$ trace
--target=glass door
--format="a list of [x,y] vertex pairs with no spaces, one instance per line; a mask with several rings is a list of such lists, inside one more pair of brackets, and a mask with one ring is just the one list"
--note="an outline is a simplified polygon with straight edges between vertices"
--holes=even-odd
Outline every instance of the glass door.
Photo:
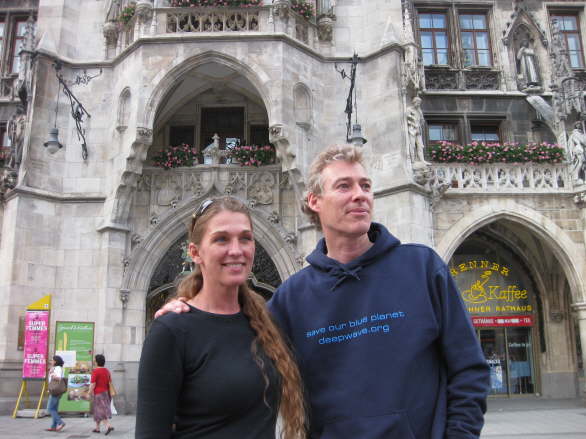
[[535,393],[533,359],[531,333],[530,328],[524,327],[511,327],[506,330],[510,374],[511,394],[530,394]]
[[490,368],[490,394],[497,395],[508,395],[508,373],[506,349],[505,336],[505,328],[490,329],[479,329],[479,337],[483,351]]
[[531,332],[531,327],[502,327],[500,328],[486,328],[478,329],[478,334],[483,351],[490,368],[490,395],[519,395],[535,393],[535,378]]

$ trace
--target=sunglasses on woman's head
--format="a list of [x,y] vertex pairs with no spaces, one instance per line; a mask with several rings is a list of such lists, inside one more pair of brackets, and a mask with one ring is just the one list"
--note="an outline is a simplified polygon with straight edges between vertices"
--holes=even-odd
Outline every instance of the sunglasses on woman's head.
[[205,199],[196,210],[192,216],[194,220],[198,220],[196,219],[201,216],[207,209],[209,207],[213,204],[215,200],[213,199]]

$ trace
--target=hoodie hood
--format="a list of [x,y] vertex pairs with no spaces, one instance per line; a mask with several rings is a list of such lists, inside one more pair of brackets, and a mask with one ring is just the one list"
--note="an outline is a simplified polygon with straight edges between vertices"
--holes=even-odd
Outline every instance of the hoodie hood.
[[319,241],[316,248],[307,258],[308,263],[313,267],[330,275],[333,280],[332,286],[330,290],[333,291],[348,278],[352,278],[360,280],[359,273],[366,266],[385,256],[389,252],[396,247],[400,245],[400,241],[389,232],[384,226],[373,222],[370,227],[368,234],[370,241],[373,242],[373,246],[363,254],[346,264],[343,264],[327,256],[327,247],[324,237]]

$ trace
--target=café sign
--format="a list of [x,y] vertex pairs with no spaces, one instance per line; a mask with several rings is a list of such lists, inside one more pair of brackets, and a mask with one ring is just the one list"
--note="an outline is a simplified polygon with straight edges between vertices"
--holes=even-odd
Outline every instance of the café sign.
[[468,260],[453,266],[450,270],[460,289],[461,294],[469,312],[472,316],[493,315],[508,315],[513,314],[520,315],[533,313],[533,309],[527,289],[521,288],[518,283],[510,281],[510,269],[503,265],[486,260]]

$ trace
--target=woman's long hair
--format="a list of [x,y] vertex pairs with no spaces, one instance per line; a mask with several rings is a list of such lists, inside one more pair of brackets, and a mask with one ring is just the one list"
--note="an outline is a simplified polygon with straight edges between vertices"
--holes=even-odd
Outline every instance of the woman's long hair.
[[[261,370],[267,386],[268,380],[261,358],[257,355],[259,343],[265,353],[273,362],[281,378],[281,392],[279,406],[279,412],[283,420],[282,436],[286,439],[305,438],[306,417],[301,378],[297,365],[293,359],[293,355],[269,314],[262,296],[253,292],[246,283],[239,286],[239,301],[242,309],[256,335],[251,347],[254,358]],[[189,237],[189,242],[199,245],[205,235],[208,222],[217,214],[224,211],[246,214],[252,229],[252,220],[246,206],[238,200],[232,197],[222,197],[202,205],[194,215],[191,222]],[[197,266],[178,286],[177,297],[184,297],[190,300],[197,295],[201,289],[204,281],[200,268]]]

